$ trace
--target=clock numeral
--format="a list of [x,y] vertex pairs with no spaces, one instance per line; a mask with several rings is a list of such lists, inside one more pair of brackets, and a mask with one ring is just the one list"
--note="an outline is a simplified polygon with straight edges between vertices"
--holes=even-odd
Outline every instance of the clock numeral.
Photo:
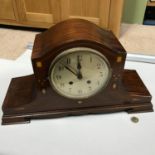
[[56,75],[56,79],[59,80],[61,80],[62,76],[61,78],[61,75]]
[[78,94],[82,94],[84,92],[82,90],[78,90]]
[[71,63],[71,59],[69,58],[67,58],[67,65],[70,65]]
[[92,88],[92,87],[90,86],[88,87],[91,92]]
[[92,57],[90,57],[90,63],[92,63]]
[[60,83],[60,87],[64,87],[66,85],[64,83]]
[[63,71],[64,69],[64,67],[63,66],[59,66],[58,69],[59,71]]
[[101,68],[101,64],[99,62],[97,65],[97,69],[100,69]]
[[103,72],[100,72],[100,76],[103,77]]
[[82,55],[78,55],[78,60],[81,61],[82,61]]

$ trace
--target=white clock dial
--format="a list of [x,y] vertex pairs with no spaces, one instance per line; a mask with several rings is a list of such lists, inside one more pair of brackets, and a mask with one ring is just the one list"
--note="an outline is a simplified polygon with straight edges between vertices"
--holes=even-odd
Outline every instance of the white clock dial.
[[52,64],[50,68],[49,75],[50,82],[52,86],[56,92],[66,97],[78,99],[87,98],[98,93],[101,89],[105,88],[106,85],[110,77],[110,69],[109,64],[106,58],[101,55],[100,53],[95,50],[94,50],[90,48],[81,47],[77,48],[73,48],[65,51],[56,57]]

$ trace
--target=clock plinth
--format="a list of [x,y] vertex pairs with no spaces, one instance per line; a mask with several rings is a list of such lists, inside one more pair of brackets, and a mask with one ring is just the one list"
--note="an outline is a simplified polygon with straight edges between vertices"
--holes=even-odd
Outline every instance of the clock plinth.
[[[31,119],[54,118],[62,117],[67,116],[72,116],[88,114],[108,113],[115,112],[125,111],[129,113],[142,112],[152,112],[153,110],[151,102],[151,96],[147,89],[139,77],[136,71],[132,70],[125,70],[123,74],[122,86],[118,91],[116,87],[111,92],[110,96],[113,96],[113,98],[103,98],[102,103],[103,104],[99,103],[95,97],[91,99],[86,99],[79,103],[77,102],[80,101],[75,99],[69,100],[62,97],[58,100],[54,100],[57,96],[57,94],[49,89],[46,90],[46,93],[42,93],[41,91],[36,88],[34,75],[17,78],[12,79],[10,86],[3,105],[3,112],[4,112],[2,120],[3,125],[9,124],[24,123],[29,123]],[[119,94],[116,97],[116,93]],[[94,101],[92,104],[92,99]]]

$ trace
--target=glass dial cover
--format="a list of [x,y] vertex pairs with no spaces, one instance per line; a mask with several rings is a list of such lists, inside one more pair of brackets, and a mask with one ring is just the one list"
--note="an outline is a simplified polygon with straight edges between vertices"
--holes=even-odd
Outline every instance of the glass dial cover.
[[101,54],[96,50],[90,48],[82,47],[77,47],[70,49],[66,50],[57,56],[51,64],[49,72],[49,78],[51,85],[55,91],[61,95],[69,98],[78,99],[82,99],[87,98],[94,95],[106,87],[107,84],[111,75],[110,66],[107,59]]

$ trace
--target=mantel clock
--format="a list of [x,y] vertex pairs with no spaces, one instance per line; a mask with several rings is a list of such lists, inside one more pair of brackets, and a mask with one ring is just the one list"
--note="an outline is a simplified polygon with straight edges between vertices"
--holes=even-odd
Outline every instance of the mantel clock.
[[126,52],[118,40],[111,31],[107,31],[88,21],[80,19],[69,19],[58,24],[52,27],[48,30],[40,34],[36,35],[31,59],[34,72],[35,74],[12,79],[5,99],[3,105],[3,113],[2,124],[8,124],[28,122],[32,119],[51,118],[75,115],[92,114],[125,111],[129,113],[136,112],[144,112],[153,111],[150,94],[135,70],[128,70],[124,69],[124,66],[126,58]]

